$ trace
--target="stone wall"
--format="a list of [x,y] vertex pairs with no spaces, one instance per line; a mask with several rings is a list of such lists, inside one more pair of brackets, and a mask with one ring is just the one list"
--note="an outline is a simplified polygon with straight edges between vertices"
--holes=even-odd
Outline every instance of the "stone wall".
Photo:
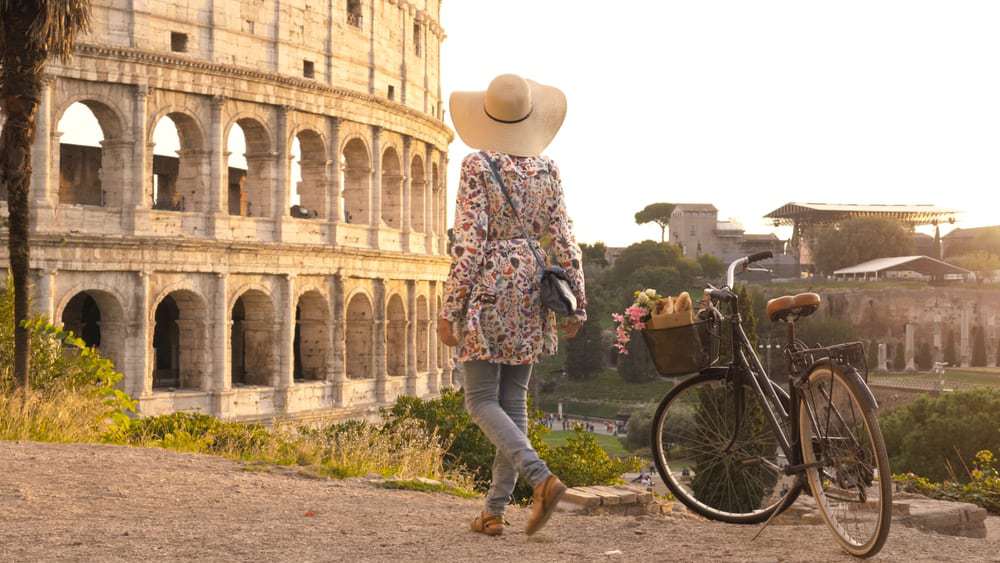
[[948,338],[952,338],[956,354],[956,366],[965,367],[972,365],[974,341],[978,332],[982,331],[986,354],[986,366],[995,367],[1000,343],[1000,291],[970,287],[903,286],[872,283],[869,288],[831,289],[818,289],[825,301],[815,316],[802,322],[809,323],[816,319],[831,318],[845,320],[858,328],[858,339],[871,341],[883,345],[878,366],[869,366],[875,368],[891,368],[898,346],[902,350],[906,370],[916,369],[916,356],[921,346],[928,345],[934,362],[943,362]]
[[[401,394],[431,396],[452,384],[447,350],[436,341],[431,323],[437,316],[450,260],[446,253],[446,152],[453,135],[441,121],[438,57],[444,34],[438,23],[439,0],[360,0],[360,17],[348,17],[348,0],[312,1],[96,0],[93,26],[70,61],[49,64],[38,116],[32,175],[34,305],[57,322],[84,329],[125,375],[124,387],[138,399],[142,415],[194,410],[228,418],[366,416]],[[68,107],[82,102],[96,116],[103,142],[79,155],[64,150],[57,124]],[[176,158],[153,157],[153,132],[162,118],[174,121],[181,145]],[[228,140],[237,124],[246,137],[247,172],[229,166]],[[292,215],[292,144],[301,146],[300,206],[310,213]],[[102,198],[81,198],[64,171],[75,170],[67,158],[77,165]],[[154,202],[154,182],[164,181],[164,195]]]

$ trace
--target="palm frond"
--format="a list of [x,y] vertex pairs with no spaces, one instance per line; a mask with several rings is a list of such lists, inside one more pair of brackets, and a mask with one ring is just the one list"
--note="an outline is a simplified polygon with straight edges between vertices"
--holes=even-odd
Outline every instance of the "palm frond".
[[[17,7],[24,8],[26,3],[34,4],[36,15],[29,29],[29,36],[34,44],[52,55],[58,56],[64,60],[71,56],[77,36],[81,33],[89,30],[91,22],[91,0],[0,0],[0,19],[6,19],[5,15]],[[4,31],[0,24],[0,44],[2,44]]]

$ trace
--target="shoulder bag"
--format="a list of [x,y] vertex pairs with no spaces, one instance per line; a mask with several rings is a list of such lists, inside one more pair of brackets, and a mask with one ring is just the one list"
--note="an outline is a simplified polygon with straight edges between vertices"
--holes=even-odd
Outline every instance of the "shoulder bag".
[[572,315],[577,310],[577,301],[573,293],[565,270],[558,266],[547,266],[536,247],[537,241],[529,234],[525,225],[511,199],[496,163],[484,152],[480,152],[482,156],[489,164],[493,177],[500,188],[509,206],[520,224],[524,238],[528,240],[536,260],[543,272],[540,281],[542,305],[559,315],[566,316]]

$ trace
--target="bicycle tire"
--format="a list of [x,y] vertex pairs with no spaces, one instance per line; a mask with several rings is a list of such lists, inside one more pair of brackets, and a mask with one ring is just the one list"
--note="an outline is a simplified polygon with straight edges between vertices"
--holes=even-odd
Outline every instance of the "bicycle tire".
[[[860,386],[865,384],[851,372],[825,362],[812,367],[804,382],[800,399],[799,430],[801,437],[802,457],[806,470],[806,480],[822,517],[842,548],[854,557],[865,558],[873,556],[881,550],[889,534],[892,510],[892,477],[885,445],[870,392]],[[855,538],[851,530],[861,530],[863,522],[875,527],[863,537]],[[829,391],[823,393],[822,378],[830,379]],[[826,413],[809,412],[825,404]],[[836,391],[835,383],[840,383],[840,392]]]
[[[776,464],[781,461],[776,438],[772,443],[762,434],[755,443],[747,440],[742,447],[727,452],[719,439],[714,445],[694,444],[698,433],[710,439],[720,435],[717,431],[721,425],[728,426],[731,420],[722,420],[727,414],[713,411],[710,417],[695,415],[690,448],[701,461],[692,466],[686,465],[691,459],[683,459],[684,445],[673,447],[678,451],[676,455],[670,452],[671,447],[665,447],[665,435],[669,437],[671,431],[664,430],[667,424],[681,422],[682,409],[690,409],[695,401],[704,401],[706,389],[727,401],[727,369],[712,368],[686,379],[671,389],[658,406],[651,431],[651,445],[655,464],[663,481],[674,496],[689,509],[709,519],[734,524],[756,524],[766,521],[776,512],[785,511],[801,493],[802,483],[797,477],[790,477],[768,466],[766,473],[739,475],[739,471],[730,471],[735,467],[748,467],[755,456],[746,454],[748,449],[763,447],[763,453],[770,451]],[[696,491],[699,475],[710,476],[715,468],[715,464],[722,464],[724,476],[737,476],[728,482],[716,481],[717,487],[703,493]],[[744,387],[744,399],[759,406],[759,398],[751,388]],[[726,486],[733,493],[730,498],[720,498],[717,491]],[[690,468],[702,466],[707,470],[696,469],[692,479]],[[682,439],[675,427],[673,440]],[[744,458],[735,463],[736,454],[742,454]],[[724,407],[717,411],[733,412]],[[767,467],[764,463],[757,463],[757,467]],[[761,431],[759,418],[757,428]],[[699,423],[704,432],[698,430]],[[755,439],[756,433],[748,438]],[[741,427],[740,434],[745,434]]]

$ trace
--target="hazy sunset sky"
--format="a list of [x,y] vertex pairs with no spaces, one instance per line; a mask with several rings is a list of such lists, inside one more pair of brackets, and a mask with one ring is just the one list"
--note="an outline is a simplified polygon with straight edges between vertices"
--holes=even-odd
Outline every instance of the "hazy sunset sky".
[[[1000,225],[1000,1],[929,2],[920,0],[815,2],[806,0],[685,2],[653,0],[618,2],[587,0],[444,0],[441,19],[448,35],[441,54],[444,99],[454,90],[483,90],[495,75],[510,71],[564,89],[570,102],[565,126],[547,152],[560,164],[568,204],[579,240],[619,246],[660,235],[656,225],[637,226],[632,216],[646,204],[660,201],[714,203],[722,219],[735,218],[752,233],[774,230],[761,216],[787,202],[934,204],[964,211],[958,226]],[[470,151],[457,137],[450,150],[449,221],[451,225],[461,159]],[[176,136],[171,123],[162,123],[155,151],[175,155]],[[229,141],[234,165],[240,165],[243,141],[237,129]],[[94,118],[74,108],[65,119],[82,124]],[[86,127],[66,127],[65,141],[91,144],[73,134]]]
[[[568,204],[580,241],[623,245],[660,235],[656,225],[636,226],[632,214],[651,202],[710,202],[720,209],[720,219],[735,217],[751,231],[772,230],[761,216],[789,201],[844,203],[929,203],[965,210],[959,227],[1000,223],[1000,2],[855,1],[717,1],[713,2],[552,0],[445,0],[441,12],[448,37],[442,49],[443,91],[484,89],[495,75],[510,71],[564,89],[570,102],[565,126],[547,152],[560,164]],[[452,209],[461,158],[470,151],[457,138],[450,152],[449,190]]]

